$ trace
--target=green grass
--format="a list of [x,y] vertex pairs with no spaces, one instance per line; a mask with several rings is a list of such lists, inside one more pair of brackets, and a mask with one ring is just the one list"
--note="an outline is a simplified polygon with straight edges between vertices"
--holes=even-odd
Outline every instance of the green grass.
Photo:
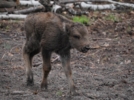
[[62,91],[57,91],[56,95],[58,96],[62,96]]
[[113,14],[109,14],[109,15],[105,17],[105,19],[110,21],[115,22],[120,21],[120,19],[116,16]]
[[88,24],[90,20],[87,16],[81,15],[83,16],[75,16],[73,17],[73,21],[76,22],[84,24]]

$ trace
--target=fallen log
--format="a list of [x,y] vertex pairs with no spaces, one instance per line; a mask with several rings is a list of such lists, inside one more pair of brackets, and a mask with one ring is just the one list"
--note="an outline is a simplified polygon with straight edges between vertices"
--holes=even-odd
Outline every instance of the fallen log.
[[63,4],[70,3],[83,2],[89,2],[89,0],[59,0],[59,4]]
[[45,7],[43,6],[38,6],[36,7],[29,7],[31,8],[21,10],[13,11],[13,14],[27,14],[33,12],[45,11]]
[[98,10],[102,10],[109,9],[113,10],[117,7],[113,4],[110,4],[100,5],[89,3],[88,4],[84,2],[82,2],[81,4],[80,2],[80,7],[86,9]]
[[122,6],[129,7],[134,9],[134,4],[127,3],[115,2],[117,1],[108,0],[110,3]]
[[22,15],[18,14],[2,14],[4,15],[0,15],[0,19],[22,19],[26,18],[27,15],[24,15],[20,14]]
[[111,0],[88,0],[91,2],[97,1],[102,2],[108,2],[112,4],[117,5],[129,7],[134,9],[134,4],[128,3],[124,3]]
[[[69,13],[73,15],[78,15],[87,14],[87,12],[83,11],[78,11],[73,8],[75,7],[79,9],[85,9],[100,10],[110,9],[113,10],[120,6],[130,7],[134,9],[134,4],[126,3],[117,2],[112,0],[63,0],[65,1],[59,0],[59,2],[60,3],[56,4],[53,2],[49,2],[52,4],[51,11],[57,13],[57,12],[61,13],[64,12],[64,11]],[[1,19],[23,19],[28,15],[18,15],[21,14],[25,14],[33,12],[44,11],[43,9],[47,9],[37,1],[31,0],[33,1],[30,1],[20,0],[20,5],[35,5],[35,7],[33,7],[26,9],[15,11],[11,12],[15,14],[16,15],[11,14],[7,14],[7,13],[2,15],[1,13],[0,18]],[[104,2],[109,2],[110,4],[99,5],[97,4],[93,4],[92,1],[97,1],[101,2],[106,1]],[[1,3],[0,1],[0,4],[4,3],[3,2]],[[3,6],[2,4],[1,8]]]
[[41,4],[37,1],[20,1],[20,5],[29,5],[40,6]]
[[70,15],[75,15],[79,16],[84,15],[88,15],[88,12],[84,11],[76,11],[76,10],[72,8],[68,8],[70,9],[67,9],[68,13],[72,14]]
[[[56,4],[60,6],[58,8],[61,8],[63,5],[63,3],[65,7],[66,5],[67,4],[72,3],[76,3],[80,5],[80,7],[86,9],[84,8],[88,8],[94,10],[100,10],[111,9],[112,10],[118,8],[115,6],[120,5],[117,7],[122,6],[124,6],[134,8],[134,4],[127,3],[123,3],[110,0],[65,0],[63,1],[64,0],[59,0],[58,4]],[[29,1],[20,1],[20,4],[23,5],[36,5],[34,6],[42,5],[37,1],[31,1],[33,2]],[[94,2],[92,1],[106,2],[112,3],[110,4],[100,5],[96,4],[92,4],[91,2]],[[53,6],[54,4],[54,2],[51,3],[50,1],[51,4],[49,4]],[[56,9],[58,9],[56,7],[52,7]],[[90,1],[90,3],[88,2]],[[78,2],[80,3],[77,3]]]

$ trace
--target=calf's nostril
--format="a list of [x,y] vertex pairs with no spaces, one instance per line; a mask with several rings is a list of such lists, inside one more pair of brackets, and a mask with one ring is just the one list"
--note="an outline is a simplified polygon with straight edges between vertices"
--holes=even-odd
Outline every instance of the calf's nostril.
[[86,53],[90,48],[90,46],[86,46],[84,47],[80,50],[84,53]]
[[90,48],[91,47],[88,46],[84,47],[84,49],[89,50]]

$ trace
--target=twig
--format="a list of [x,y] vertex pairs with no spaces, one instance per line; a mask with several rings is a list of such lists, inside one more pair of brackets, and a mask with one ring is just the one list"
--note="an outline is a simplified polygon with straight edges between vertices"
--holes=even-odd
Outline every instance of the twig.
[[[44,62],[40,62],[33,64],[33,67],[37,67],[43,63]],[[57,54],[57,57],[51,60],[51,62],[55,62],[56,60],[60,60],[60,58]]]
[[113,39],[109,38],[94,38],[91,40],[104,40],[111,41]]
[[51,62],[55,62],[56,60],[60,60],[60,56],[56,55],[58,56],[52,60],[51,61]]
[[99,52],[101,52],[99,51],[104,49],[106,48],[102,48],[98,49],[97,50],[97,51],[91,54],[88,55],[94,55],[98,53]]
[[9,93],[12,95],[22,95],[27,94],[31,95],[33,93],[26,91],[13,91]]
[[5,57],[6,53],[4,53],[2,57],[2,59]]
[[33,64],[33,67],[36,67],[42,64],[42,62],[38,62],[38,63]]
[[7,90],[0,90],[1,93],[4,93],[14,95],[21,95],[28,94],[26,95],[31,95],[34,94],[29,91],[21,91],[17,90],[13,91]]
[[11,51],[19,46],[15,46],[11,48],[10,51],[11,52],[13,52]]

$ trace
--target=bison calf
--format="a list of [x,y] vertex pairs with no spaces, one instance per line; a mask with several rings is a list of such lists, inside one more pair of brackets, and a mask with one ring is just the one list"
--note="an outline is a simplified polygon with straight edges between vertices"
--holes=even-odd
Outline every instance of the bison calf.
[[32,67],[32,60],[33,56],[41,51],[43,60],[43,70],[44,74],[43,75],[43,79],[41,84],[41,88],[47,88],[47,78],[51,68],[50,60],[52,52],[54,52],[60,55],[63,67],[64,67],[65,73],[67,77],[69,85],[70,92],[74,93],[75,92],[75,88],[74,83],[72,79],[72,74],[70,66],[70,49],[72,48],[76,48],[77,50],[82,52],[85,53],[89,50],[89,46],[88,31],[86,27],[86,26],[83,25],[78,23],[75,23],[71,21],[60,15],[47,12],[49,13],[39,13],[28,15],[26,19],[25,20],[26,41],[26,42],[23,47],[23,56],[26,64],[27,84],[28,85],[32,85],[33,83],[33,73],[31,69]]

